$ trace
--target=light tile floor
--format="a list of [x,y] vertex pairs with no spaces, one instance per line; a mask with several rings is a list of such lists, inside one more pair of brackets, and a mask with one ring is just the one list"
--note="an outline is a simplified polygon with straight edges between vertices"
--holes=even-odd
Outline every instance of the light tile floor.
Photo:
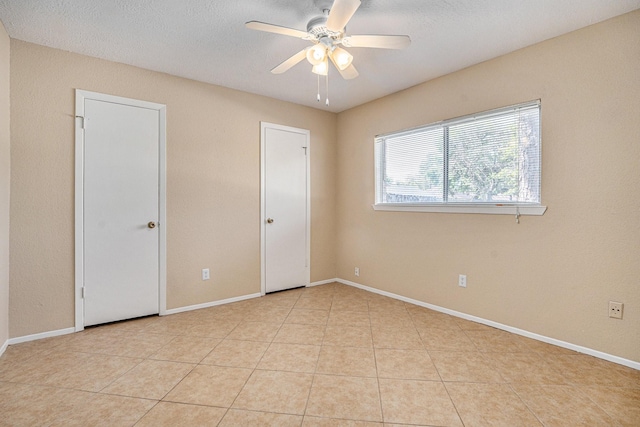
[[154,426],[383,426],[406,425],[437,426],[640,426],[640,371],[628,368],[340,284],[329,284],[311,288],[291,290],[252,300],[163,317],[150,317],[91,328],[79,333],[10,346],[0,360],[0,426],[59,426]]

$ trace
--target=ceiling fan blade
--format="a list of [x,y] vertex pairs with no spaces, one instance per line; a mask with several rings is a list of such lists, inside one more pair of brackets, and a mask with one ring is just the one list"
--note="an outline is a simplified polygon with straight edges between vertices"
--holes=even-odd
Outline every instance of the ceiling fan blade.
[[349,47],[382,48],[387,49],[402,49],[408,47],[411,43],[410,37],[405,35],[354,35],[342,38],[342,45]]
[[250,29],[255,30],[274,33],[284,35],[300,38],[307,38],[308,34],[307,32],[286,27],[265,23],[257,21],[250,21],[245,23],[245,26]]
[[339,32],[343,30],[348,22],[359,7],[362,2],[359,0],[335,0],[331,8],[326,25],[328,29],[335,32]]
[[295,54],[291,57],[280,64],[271,70],[271,73],[276,74],[281,74],[287,71],[294,66],[306,58],[306,53],[307,49],[303,49],[303,50]]
[[354,68],[353,63],[343,70],[340,70],[340,69],[337,65],[333,57],[333,55],[329,55],[330,58],[333,64],[338,71],[345,80],[348,80],[353,79],[359,76],[359,74],[355,67]]
[[359,74],[355,67],[352,64],[344,70],[338,70],[342,77],[346,80],[354,79],[355,78],[359,76]]

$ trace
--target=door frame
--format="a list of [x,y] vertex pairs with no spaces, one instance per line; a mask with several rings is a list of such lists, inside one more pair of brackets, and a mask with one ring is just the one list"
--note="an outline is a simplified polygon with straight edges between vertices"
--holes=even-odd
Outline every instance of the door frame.
[[84,135],[84,101],[88,99],[156,110],[159,114],[159,210],[158,222],[159,240],[159,315],[166,315],[166,174],[166,105],[76,89],[75,94],[75,295],[75,332],[82,331],[84,327],[84,299],[83,295],[84,275]]
[[260,185],[261,189],[260,208],[260,218],[261,284],[261,294],[263,297],[266,293],[266,218],[266,156],[266,129],[274,129],[302,134],[305,136],[307,148],[306,153],[306,266],[305,286],[310,285],[310,236],[311,221],[310,164],[311,150],[310,131],[303,129],[265,122],[260,122],[261,137],[260,138]]

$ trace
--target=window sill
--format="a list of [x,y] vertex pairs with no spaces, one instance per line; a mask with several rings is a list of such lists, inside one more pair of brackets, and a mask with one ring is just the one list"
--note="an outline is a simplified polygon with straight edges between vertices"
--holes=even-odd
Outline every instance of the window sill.
[[393,211],[416,212],[447,213],[481,214],[528,215],[540,216],[544,214],[547,208],[546,206],[536,205],[519,205],[497,204],[449,204],[445,205],[439,204],[402,204],[394,203],[392,204],[376,204],[372,205],[373,209],[377,211]]

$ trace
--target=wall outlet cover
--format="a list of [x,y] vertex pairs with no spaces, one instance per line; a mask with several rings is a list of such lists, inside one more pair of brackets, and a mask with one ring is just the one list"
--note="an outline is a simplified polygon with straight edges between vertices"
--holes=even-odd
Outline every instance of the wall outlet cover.
[[459,275],[459,279],[458,286],[466,288],[467,286],[467,277],[468,276],[460,274],[462,275]]
[[623,308],[624,304],[620,302],[613,301],[609,301],[609,317],[611,318],[622,319],[623,313]]

